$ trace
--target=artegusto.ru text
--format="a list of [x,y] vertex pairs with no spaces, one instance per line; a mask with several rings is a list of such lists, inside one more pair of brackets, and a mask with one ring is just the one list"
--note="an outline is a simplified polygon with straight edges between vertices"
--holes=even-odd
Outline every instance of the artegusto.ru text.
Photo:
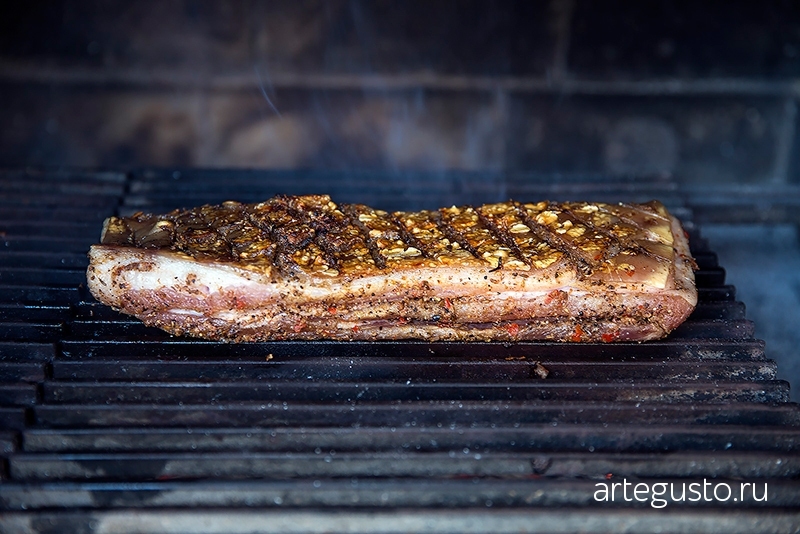
[[595,501],[602,502],[649,502],[653,508],[664,508],[670,503],[693,502],[741,502],[745,501],[766,502],[768,498],[768,490],[767,483],[755,483],[745,482],[737,483],[715,482],[705,479],[701,482],[658,482],[654,483],[640,482],[633,483],[624,479],[620,482],[600,482],[595,484],[596,490],[594,494]]

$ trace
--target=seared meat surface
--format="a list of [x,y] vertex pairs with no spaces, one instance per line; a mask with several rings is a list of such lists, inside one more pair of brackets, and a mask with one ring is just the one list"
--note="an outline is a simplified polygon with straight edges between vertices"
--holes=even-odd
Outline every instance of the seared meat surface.
[[617,341],[657,339],[668,334],[693,311],[697,298],[687,238],[679,223],[660,203],[630,204],[505,202],[474,207],[453,207],[432,211],[390,213],[361,205],[336,205],[328,196],[277,197],[258,204],[225,203],[156,216],[143,214],[106,220],[100,244],[90,248],[89,288],[98,300],[170,332],[228,341],[261,341],[279,339],[364,339]]

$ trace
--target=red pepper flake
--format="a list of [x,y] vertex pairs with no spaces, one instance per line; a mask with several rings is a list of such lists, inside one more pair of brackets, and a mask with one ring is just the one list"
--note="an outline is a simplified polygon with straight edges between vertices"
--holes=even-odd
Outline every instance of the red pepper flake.
[[547,294],[544,300],[544,302],[546,305],[551,303],[554,300],[558,300],[562,292],[559,290],[553,290]]
[[352,329],[353,332],[359,332],[359,327],[357,326],[353,326]]
[[605,475],[605,479],[608,480],[610,480],[613,476],[613,474],[612,473],[608,473]]
[[298,333],[302,331],[305,327],[306,326],[305,322],[301,321],[299,321],[293,325],[293,330]]
[[571,341],[576,342],[580,342],[582,338],[584,333],[582,328],[580,325],[576,325],[574,333],[572,337],[571,336]]
[[246,302],[236,297],[233,297],[233,302],[234,308],[238,310],[242,310],[246,308]]
[[628,269],[626,272],[626,274],[630,277],[632,277],[634,275],[635,271],[632,269]]
[[452,311],[453,308],[452,303],[449,298],[445,298],[444,300],[444,304],[445,308],[449,311]]
[[512,337],[516,337],[519,333],[520,328],[518,324],[516,323],[510,323],[505,326],[505,328],[507,331]]
[[593,259],[596,261],[600,261],[602,259],[603,255],[602,253],[599,253],[595,255]]
[[405,324],[407,323],[407,319],[403,317],[399,317],[397,320],[397,323],[401,325]]
[[334,306],[330,306],[327,311],[331,314],[336,314],[337,312],[337,308]]
[[613,342],[616,338],[616,334],[610,333],[605,333],[601,335],[601,337],[602,341],[608,343]]

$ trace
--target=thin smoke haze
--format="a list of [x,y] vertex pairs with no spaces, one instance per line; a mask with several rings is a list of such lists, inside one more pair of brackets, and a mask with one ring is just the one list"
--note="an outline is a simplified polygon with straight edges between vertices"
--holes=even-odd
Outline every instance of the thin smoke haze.
[[[266,90],[265,85],[260,74],[258,67],[254,65],[254,71],[256,75],[260,91],[266,101],[270,107],[278,117],[283,118],[280,112],[272,101],[269,97]],[[270,91],[274,93],[274,91],[270,82]],[[269,84],[269,79],[267,76],[267,81]]]

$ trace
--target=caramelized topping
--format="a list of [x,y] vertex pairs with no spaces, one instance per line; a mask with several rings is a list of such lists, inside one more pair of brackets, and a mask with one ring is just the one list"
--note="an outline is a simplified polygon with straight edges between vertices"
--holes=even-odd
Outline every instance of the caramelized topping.
[[581,277],[601,272],[608,279],[664,283],[673,259],[672,232],[667,211],[657,202],[635,205],[569,202],[525,204],[515,202],[444,208],[436,212],[397,212],[392,214],[360,205],[336,205],[327,195],[299,196],[280,196],[261,203],[247,205],[235,202],[176,211],[160,216],[139,213],[127,218],[112,217],[105,222],[101,242],[108,245],[167,249],[205,260],[232,262],[249,269],[268,272],[272,267],[322,276],[357,275],[383,270],[448,265],[526,271],[546,268],[558,262],[568,262]]

